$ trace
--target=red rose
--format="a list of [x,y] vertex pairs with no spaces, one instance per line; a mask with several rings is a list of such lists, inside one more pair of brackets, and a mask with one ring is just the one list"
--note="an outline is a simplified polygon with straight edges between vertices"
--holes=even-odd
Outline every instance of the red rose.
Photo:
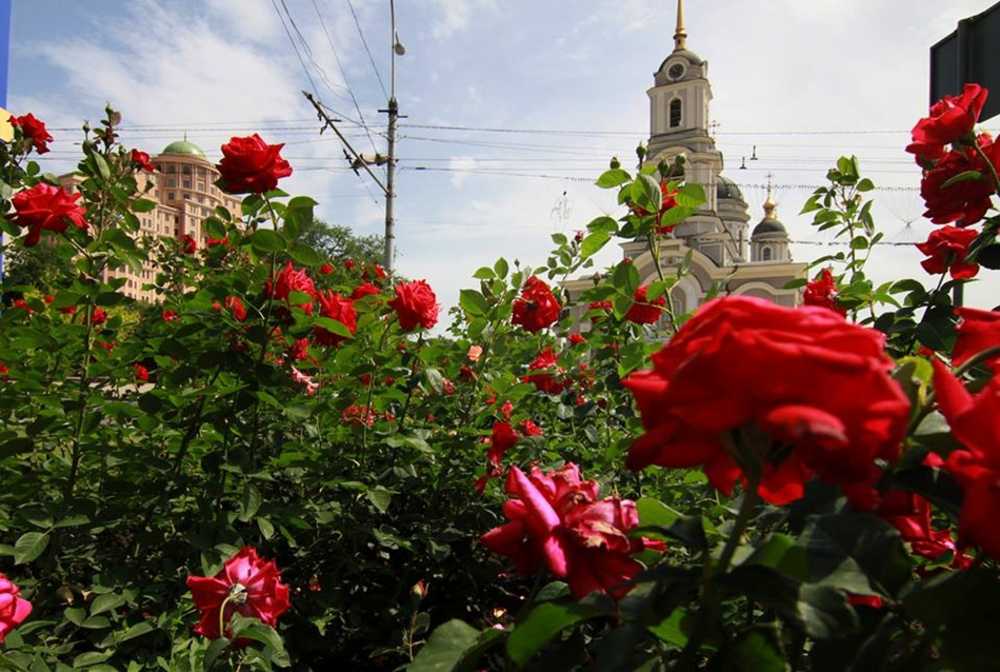
[[[357,315],[353,303],[350,299],[332,291],[317,294],[321,316],[338,321],[352,334],[356,333],[357,325]],[[342,335],[336,334],[322,327],[317,326],[312,329],[316,343],[326,346],[337,346],[346,338]]]
[[581,230],[576,230],[574,236],[574,242],[578,244],[583,242],[585,236],[585,232]]
[[232,194],[254,193],[261,194],[276,188],[279,179],[292,175],[292,167],[280,155],[283,144],[269,145],[256,133],[248,137],[234,137],[221,147],[223,157],[217,167],[221,175],[220,181],[225,191]]
[[[965,147],[947,153],[932,169],[925,170],[921,184],[921,193],[926,205],[924,216],[936,224],[947,224],[953,222],[962,227],[971,225],[983,218],[990,205],[990,197],[995,192],[996,186],[991,176],[990,168],[972,148]],[[976,141],[994,166],[1000,166],[1000,147],[984,133]],[[944,188],[947,181],[967,171],[977,171],[981,174],[979,178],[960,181]]]
[[325,275],[329,275],[333,273],[334,267],[329,263],[325,263],[320,266],[319,270],[320,274]]
[[528,367],[530,371],[543,371],[543,373],[538,373],[522,376],[522,382],[534,384],[537,389],[542,392],[555,395],[560,394],[566,386],[564,382],[558,380],[556,376],[562,374],[562,369],[558,367],[557,358],[551,347],[547,347],[538,354]]
[[953,279],[962,280],[973,278],[978,274],[979,265],[973,262],[967,262],[966,258],[970,247],[978,235],[976,230],[945,226],[931,232],[927,240],[923,243],[916,244],[917,249],[929,258],[921,262],[922,267],[929,273],[934,275],[949,272]]
[[115,347],[115,343],[101,340],[97,340],[96,345],[101,348],[110,353]]
[[812,280],[807,282],[803,295],[804,306],[817,306],[829,309],[845,316],[847,311],[839,305],[836,299],[837,285],[830,268],[825,268]]
[[107,315],[106,311],[101,308],[95,308],[92,313],[91,318],[91,324],[94,326],[98,326],[105,323],[107,319]]
[[360,300],[367,296],[376,295],[380,294],[380,288],[369,282],[364,282],[355,288],[351,295],[352,300]]
[[180,239],[182,252],[185,254],[190,255],[194,254],[197,250],[197,242],[193,237],[185,233]]
[[228,236],[221,238],[206,238],[206,247],[225,246],[229,246],[229,241]]
[[225,306],[236,320],[242,322],[247,319],[247,311],[243,303],[238,296],[227,296],[224,302]]
[[449,396],[454,394],[456,390],[454,383],[448,378],[442,378],[442,391],[444,395]]
[[138,363],[133,364],[134,375],[136,380],[142,382],[148,382],[150,377],[148,369],[144,366]]
[[12,306],[16,309],[24,310],[26,312],[30,314],[34,312],[34,311],[27,302],[26,300],[22,299],[16,299],[12,302]]
[[934,387],[940,411],[948,421],[953,436],[963,446],[948,455],[945,467],[958,481],[964,492],[959,519],[959,536],[964,544],[971,543],[978,545],[994,559],[1000,558],[1000,527],[995,523],[1000,512],[1000,488],[996,487],[1000,479],[1000,378],[995,377],[976,395],[970,394],[963,385],[938,358],[931,361],[934,368]]
[[2,362],[0,362],[0,378],[4,379],[8,378],[9,374],[9,368]]
[[537,436],[543,435],[543,429],[540,427],[530,419],[524,419],[519,425],[519,429],[522,435],[526,437]]
[[301,338],[296,340],[295,340],[289,351],[289,356],[295,361],[300,361],[305,360],[308,356],[308,351],[310,343],[308,338]]
[[633,443],[627,462],[631,469],[641,469],[651,464],[682,469],[701,465],[713,486],[729,495],[735,482],[745,475],[740,465],[758,458],[763,477],[757,492],[768,502],[781,505],[802,497],[805,482],[817,474],[826,481],[848,485],[868,481],[874,460],[895,461],[906,430],[909,412],[908,398],[889,374],[894,362],[884,353],[884,335],[848,322],[832,311],[813,307],[787,308],[753,297],[724,297],[705,304],[653,358],[653,370],[634,373],[622,382],[635,396],[646,432]]
[[355,404],[351,404],[342,411],[342,421],[346,424],[366,425],[369,428],[373,427],[376,417],[375,413],[371,409],[367,409]]
[[175,311],[171,310],[165,310],[161,312],[161,317],[164,322],[171,322],[175,321],[179,319],[179,315]]
[[86,210],[75,202],[81,198],[80,193],[72,194],[64,189],[40,182],[33,187],[18,193],[11,199],[15,212],[13,223],[18,226],[28,227],[29,231],[25,239],[25,245],[30,247],[38,243],[43,229],[61,233],[65,231],[70,223],[82,230],[87,230],[88,225],[85,219]]
[[590,303],[587,310],[594,311],[603,311],[605,312],[613,310],[613,303],[609,300],[603,300],[599,301],[595,301]]
[[496,421],[493,426],[487,456],[490,463],[495,466],[499,466],[505,453],[518,442],[519,438],[518,434],[509,423]]
[[351,271],[355,268],[355,263],[352,259],[348,259],[343,262],[346,270]]
[[22,137],[30,141],[38,154],[43,154],[49,152],[48,143],[55,139],[47,132],[45,123],[35,118],[33,114],[29,113],[21,116],[11,116],[9,120],[11,125],[16,128],[20,128],[22,133]]
[[272,283],[270,279],[265,282],[265,294],[279,300],[286,301],[292,292],[299,292],[312,296],[316,296],[316,290],[312,280],[304,269],[295,269],[291,261],[288,261],[283,269],[279,272],[272,292]]
[[640,286],[635,290],[634,297],[634,302],[625,315],[625,319],[636,324],[656,324],[664,313],[660,308],[665,305],[665,299],[662,295],[652,302],[647,301],[648,286]]
[[573,345],[579,345],[585,343],[586,341],[585,337],[579,333],[575,332],[570,334],[568,338],[569,342]]
[[244,547],[225,563],[224,567],[213,577],[189,576],[187,580],[195,605],[201,612],[201,617],[195,629],[196,633],[210,639],[220,638],[220,621],[226,628],[234,613],[258,619],[265,624],[275,628],[278,618],[290,608],[289,589],[281,580],[280,572],[273,561],[264,562],[253,547]]
[[[991,348],[1000,346],[1000,312],[980,310],[972,308],[961,307],[954,310],[961,320],[957,327],[957,340],[952,353],[953,362],[957,366],[961,365],[976,355]],[[995,366],[1000,360],[1000,354],[990,360],[991,366]]]
[[916,155],[917,164],[923,165],[941,158],[944,154],[944,146],[961,141],[971,135],[987,99],[988,91],[977,84],[965,84],[963,92],[960,96],[946,96],[932,105],[929,116],[918,121],[912,132],[912,142],[905,150]]
[[[661,203],[659,214],[661,215],[677,205],[676,198],[677,192],[669,188],[669,181],[662,179],[660,183]],[[650,213],[643,208],[633,204],[629,207],[637,216],[641,217],[648,216]],[[672,225],[667,227],[658,227],[658,233],[666,233],[674,227]]]
[[28,618],[32,611],[32,603],[20,597],[20,589],[8,579],[4,574],[0,572],[0,645],[4,642],[6,636]]
[[430,329],[437,323],[440,307],[437,302],[435,294],[429,285],[423,280],[400,283],[395,286],[395,298],[388,303],[395,310],[403,331],[409,332],[419,327]]
[[500,410],[501,415],[507,420],[509,421],[512,415],[514,409],[513,405],[509,400],[505,400],[503,404],[501,405]]
[[618,599],[631,589],[624,584],[643,569],[631,556],[647,548],[663,550],[663,544],[630,538],[628,531],[638,526],[638,515],[633,502],[616,498],[598,499],[599,489],[596,481],[582,481],[578,467],[571,463],[560,469],[544,473],[535,466],[528,475],[515,466],[510,469],[505,490],[513,497],[505,505],[503,511],[509,522],[483,534],[482,543],[493,552],[510,558],[520,574],[529,576],[547,568],[554,576],[566,580],[575,596],[581,598],[595,591],[609,593]]
[[151,163],[149,154],[137,149],[132,149],[130,155],[131,162],[136,167],[147,172],[155,172],[155,166]]
[[526,330],[530,332],[537,332],[549,326],[557,321],[562,307],[546,283],[535,276],[531,276],[526,282],[519,298],[513,302],[513,324],[522,326]]
[[883,494],[879,504],[874,512],[888,522],[899,531],[903,540],[909,543],[913,553],[931,560],[936,560],[947,553],[954,554],[953,564],[957,568],[962,568],[973,560],[960,553],[950,531],[935,529],[932,524],[932,513],[930,501],[915,493],[898,490],[892,490]]

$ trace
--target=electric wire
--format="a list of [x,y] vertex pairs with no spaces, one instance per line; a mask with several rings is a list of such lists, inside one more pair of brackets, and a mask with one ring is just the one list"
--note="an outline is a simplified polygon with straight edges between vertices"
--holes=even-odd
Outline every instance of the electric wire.
[[368,56],[371,65],[374,71],[385,98],[388,99],[389,95],[379,70],[374,59],[365,37],[357,14],[353,5],[352,0],[347,0],[355,25],[363,46]]

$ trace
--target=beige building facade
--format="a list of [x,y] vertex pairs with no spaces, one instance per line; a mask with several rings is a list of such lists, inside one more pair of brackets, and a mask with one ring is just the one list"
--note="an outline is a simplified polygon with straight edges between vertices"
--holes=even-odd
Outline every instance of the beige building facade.
[[[707,62],[687,48],[683,0],[678,0],[674,51],[664,59],[654,76],[654,84],[647,92],[650,103],[650,134],[646,164],[658,165],[662,161],[672,164],[678,156],[684,157],[685,182],[702,185],[707,201],[670,234],[658,238],[661,268],[665,276],[672,276],[689,253],[691,257],[689,272],[670,290],[675,312],[684,313],[695,310],[713,288],[717,293],[755,296],[786,306],[797,306],[801,299],[800,290],[784,288],[788,282],[806,274],[806,264],[792,262],[787,229],[777,218],[777,206],[769,190],[762,217],[751,230],[749,206],[738,186],[723,175],[724,159],[709,131],[712,94]],[[623,243],[624,257],[633,260],[643,284],[648,284],[659,277],[646,241]],[[572,298],[594,285],[593,278],[581,278],[563,285]]]
[[[168,144],[161,153],[150,160],[157,170],[153,173],[138,171],[135,176],[141,193],[149,183],[154,186],[144,197],[155,202],[155,207],[147,213],[135,213],[140,223],[139,235],[179,238],[189,234],[197,243],[199,250],[206,245],[207,237],[202,224],[218,206],[224,207],[238,220],[240,216],[240,199],[222,191],[215,185],[220,173],[199,147],[185,139]],[[107,271],[105,281],[111,278],[120,278],[126,280],[120,291],[135,300],[151,303],[159,302],[160,298],[154,291],[144,289],[144,285],[151,284],[160,269],[154,260],[148,260],[139,272],[128,267]],[[71,174],[60,177],[62,185],[72,190],[79,178]]]

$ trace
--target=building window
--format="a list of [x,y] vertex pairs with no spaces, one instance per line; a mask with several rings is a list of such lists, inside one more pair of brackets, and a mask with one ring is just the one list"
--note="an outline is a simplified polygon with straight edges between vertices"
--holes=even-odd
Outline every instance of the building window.
[[168,181],[168,186],[171,187],[175,188],[177,185],[177,179],[175,178],[170,178]]
[[175,200],[176,196],[175,192],[168,192],[167,197],[168,200]]
[[770,247],[764,247],[762,251],[762,261],[770,261],[772,258],[772,251]]
[[671,128],[675,128],[681,126],[682,116],[682,102],[678,97],[671,100],[669,107],[669,124]]
[[192,183],[190,179],[187,179],[183,180],[183,187],[186,189],[191,189],[192,187]]

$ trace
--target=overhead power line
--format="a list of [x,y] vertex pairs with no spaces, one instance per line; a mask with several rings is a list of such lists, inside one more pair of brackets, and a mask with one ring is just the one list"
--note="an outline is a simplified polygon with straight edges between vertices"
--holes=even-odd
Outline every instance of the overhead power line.
[[355,25],[363,46],[368,56],[371,65],[384,95],[387,100],[390,96],[369,47],[360,23],[357,13],[354,8],[352,0],[347,0]]

